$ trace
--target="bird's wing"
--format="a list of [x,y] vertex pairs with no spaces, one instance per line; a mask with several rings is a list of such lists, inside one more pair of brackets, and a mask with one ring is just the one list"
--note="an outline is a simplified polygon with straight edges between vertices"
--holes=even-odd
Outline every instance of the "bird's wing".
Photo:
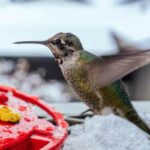
[[87,72],[87,78],[93,88],[99,88],[104,87],[120,79],[131,72],[149,63],[150,63],[150,50],[146,50],[144,51],[131,53],[127,53],[110,56],[106,56],[99,58],[99,57],[89,62],[84,66]]
[[127,53],[131,52],[131,53],[136,51],[140,51],[143,50],[139,48],[132,44],[131,44],[124,39],[122,38],[114,32],[111,32],[111,35],[117,46],[120,53],[124,53],[128,52]]

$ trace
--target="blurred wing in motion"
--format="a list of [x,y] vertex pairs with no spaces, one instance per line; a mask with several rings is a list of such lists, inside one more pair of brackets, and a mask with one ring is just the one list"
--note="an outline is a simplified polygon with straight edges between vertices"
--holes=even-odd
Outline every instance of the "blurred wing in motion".
[[121,53],[117,55],[107,56],[103,56],[100,58],[96,58],[96,59],[91,61],[85,65],[85,68],[88,74],[87,75],[88,80],[93,88],[100,88],[108,85],[120,79],[126,75],[139,68],[149,63],[150,63],[150,50],[145,50],[145,51],[130,53]]
[[117,46],[120,53],[127,53],[125,52],[129,53],[130,52],[131,53],[136,51],[140,51],[143,50],[131,44],[124,39],[119,36],[114,32],[111,32],[111,35]]

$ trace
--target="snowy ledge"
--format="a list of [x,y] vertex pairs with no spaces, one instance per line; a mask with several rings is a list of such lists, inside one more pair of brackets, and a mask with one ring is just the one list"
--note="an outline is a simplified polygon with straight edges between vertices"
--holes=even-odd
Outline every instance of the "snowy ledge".
[[[56,110],[57,110],[65,115],[78,115],[84,111],[88,109],[88,108],[84,103],[80,102],[73,102],[69,103],[53,103],[49,104],[56,108]],[[132,103],[137,112],[150,113],[150,101],[132,101]],[[41,110],[37,107],[36,106],[35,110],[38,115],[39,116],[43,117],[47,116],[45,112]]]
[[[128,121],[119,117],[112,115],[108,115],[110,116],[95,116],[91,118],[87,118],[84,123],[84,124],[72,126],[71,129],[71,133],[65,143],[63,150],[149,150],[150,148],[150,137],[144,132],[136,126]],[[150,125],[150,114],[141,114],[143,119]]]
[[[130,122],[126,120],[111,114],[112,115],[104,116],[98,116],[96,115],[91,118],[86,118],[83,124],[77,125],[72,126],[70,127],[71,133],[68,137],[63,148],[63,150],[149,150],[150,148],[150,136],[140,129],[137,126]],[[57,103],[52,104],[56,109],[66,115],[78,115],[82,112],[87,109],[87,106],[80,102],[78,103],[61,103],[57,104]],[[142,118],[147,124],[150,128],[150,102],[148,101],[133,101],[132,103],[139,114]],[[40,116],[46,116],[43,112],[36,108],[36,110]]]

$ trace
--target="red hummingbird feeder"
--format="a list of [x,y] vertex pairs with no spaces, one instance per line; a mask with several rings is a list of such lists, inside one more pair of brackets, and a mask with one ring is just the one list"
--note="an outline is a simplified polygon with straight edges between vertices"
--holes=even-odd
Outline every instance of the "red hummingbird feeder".
[[[0,150],[60,150],[67,136],[67,130],[68,124],[64,119],[62,114],[58,112],[52,107],[48,104],[39,99],[38,97],[29,95],[16,90],[15,88],[3,86],[0,86],[0,146]],[[46,112],[53,118],[56,123],[56,125],[55,125],[48,121],[44,119],[39,119],[33,111],[32,107],[30,103],[36,105],[42,109]],[[1,112],[1,110],[5,110],[3,115]],[[18,121],[14,120],[18,117]]]

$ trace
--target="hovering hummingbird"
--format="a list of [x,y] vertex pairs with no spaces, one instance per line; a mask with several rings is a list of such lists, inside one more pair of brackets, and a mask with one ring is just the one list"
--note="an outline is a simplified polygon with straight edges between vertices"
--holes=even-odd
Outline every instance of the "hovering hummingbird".
[[149,63],[150,63],[150,50],[140,51],[136,51],[131,53],[127,51],[125,53],[121,52],[116,55],[107,56],[103,56],[99,57],[89,52],[85,51],[78,37],[70,33],[59,33],[45,41],[29,41],[15,42],[15,44],[21,44],[30,43],[41,44],[47,46],[52,52],[65,78],[68,83],[73,89],[76,94],[95,114],[104,115],[111,113],[113,113],[127,119],[135,124],[143,130],[149,134],[150,134],[150,130],[144,122],[139,116],[133,107],[130,101],[130,97],[128,95],[120,79],[129,73]]

